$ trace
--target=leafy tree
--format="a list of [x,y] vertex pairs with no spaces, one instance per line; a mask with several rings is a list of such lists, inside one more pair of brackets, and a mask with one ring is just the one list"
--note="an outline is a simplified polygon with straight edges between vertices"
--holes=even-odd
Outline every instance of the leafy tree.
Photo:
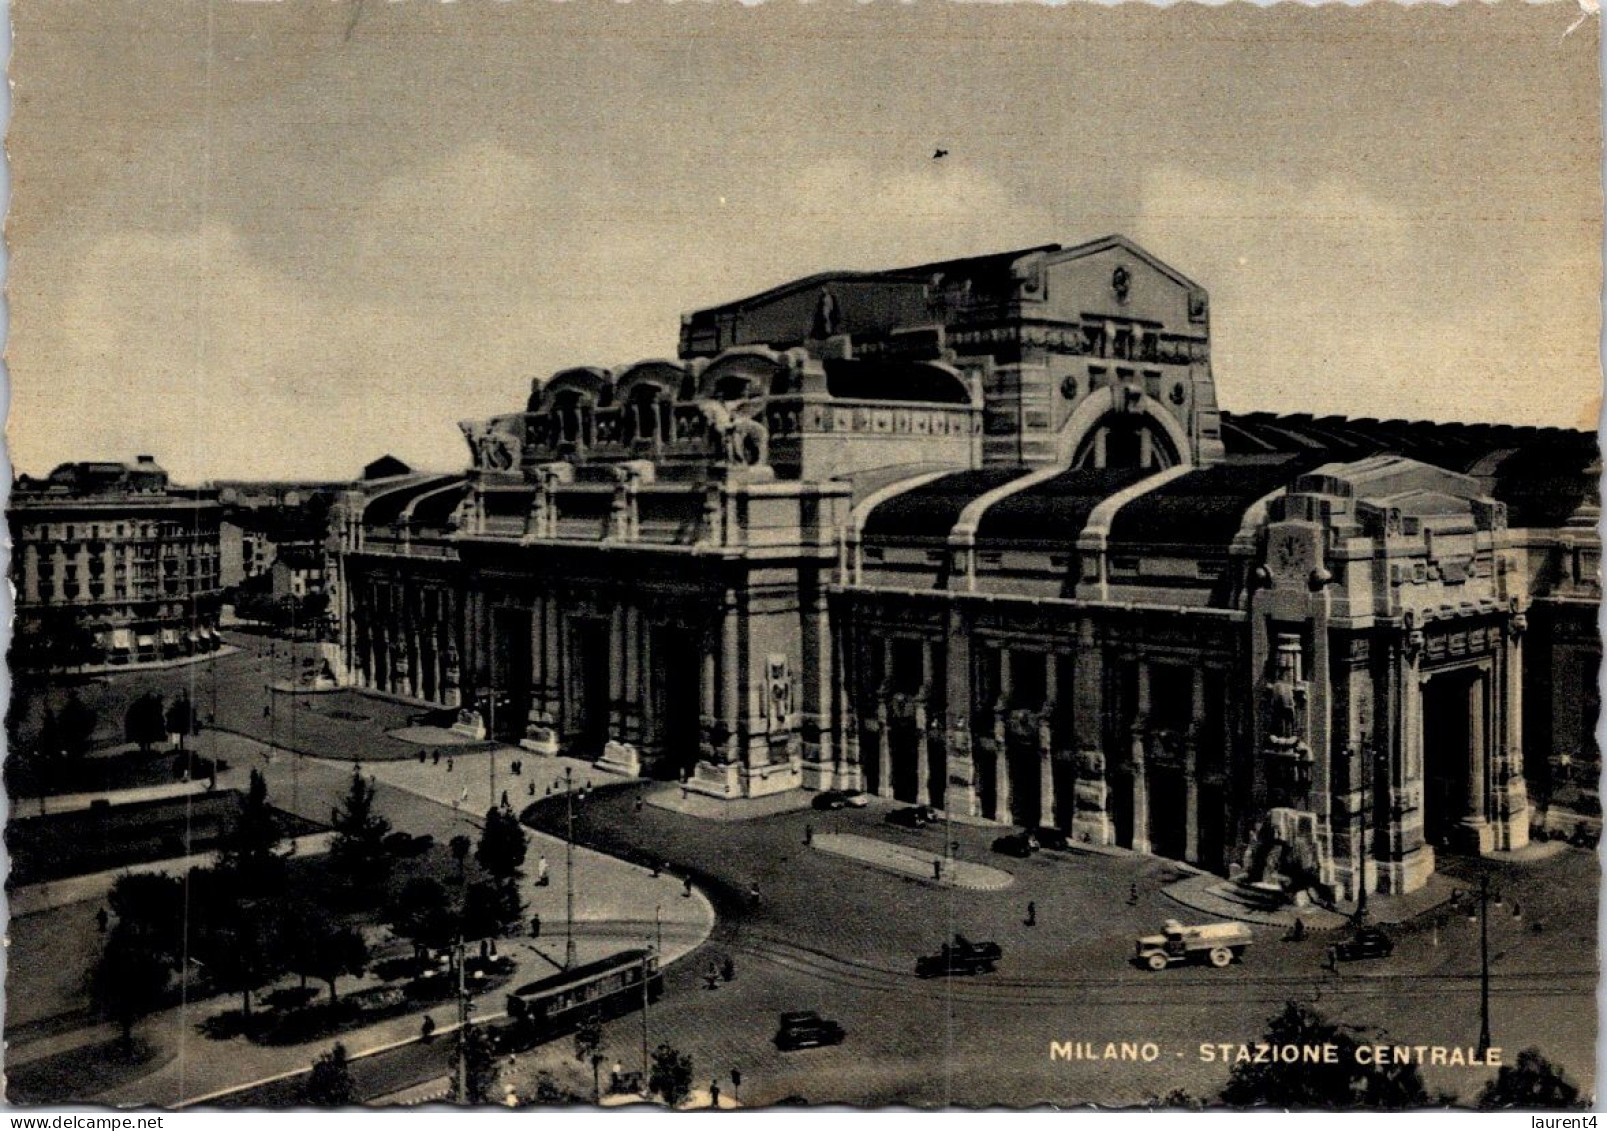
[[1567,1079],[1562,1069],[1554,1065],[1534,1047],[1519,1052],[1515,1065],[1502,1065],[1494,1079],[1487,1082],[1477,1099],[1477,1106],[1482,1110],[1515,1108],[1526,1109],[1564,1109],[1588,1106],[1580,1103],[1578,1087]]
[[525,859],[527,850],[526,833],[513,813],[494,806],[487,813],[475,857],[485,871],[504,884],[510,883],[517,874]]
[[214,986],[221,990],[241,994],[243,1015],[251,1017],[251,994],[276,978],[284,971],[284,952],[280,918],[271,906],[259,901],[240,898],[236,893],[207,893],[209,906],[198,909],[205,918],[194,943],[197,957]]
[[170,967],[177,969],[184,955],[185,892],[183,879],[162,874],[142,874],[130,873],[118,877],[108,893],[107,903],[119,926],[137,935],[148,948]]
[[60,749],[66,756],[79,759],[90,750],[98,719],[98,713],[82,701],[76,692],[71,692],[63,705],[58,719]]
[[144,932],[125,921],[119,923],[107,937],[103,950],[91,972],[89,986],[91,1000],[100,1012],[119,1026],[125,1052],[132,1050],[132,1027],[140,1019],[156,1010],[161,1004],[171,976],[171,967],[159,944]]
[[293,973],[322,981],[329,987],[331,1005],[337,1001],[337,979],[342,976],[360,976],[366,971],[370,955],[361,931],[337,921],[322,909],[303,908],[295,927],[285,934],[286,967]]
[[373,890],[385,878],[392,860],[383,843],[392,826],[375,809],[376,790],[372,783],[364,779],[359,769],[354,767],[349,790],[343,806],[333,811],[332,822],[336,835],[331,846],[331,866],[359,888]]
[[661,1043],[652,1055],[648,1084],[650,1091],[659,1095],[670,1108],[678,1107],[690,1094],[693,1070],[692,1058],[666,1043]]
[[465,1091],[459,1094],[457,1073],[453,1073],[453,1098],[458,1104],[481,1105],[493,1102],[493,1091],[497,1077],[494,1050],[489,1036],[482,1026],[466,1025],[458,1031],[459,1055],[463,1058]]
[[574,1034],[574,1054],[577,1061],[583,1064],[589,1064],[593,1074],[593,1103],[600,1103],[600,1067],[604,1059],[602,1052],[603,1030],[598,1016],[594,1013],[589,1013],[582,1021]]
[[250,773],[248,788],[242,799],[238,816],[223,838],[219,853],[218,871],[235,880],[243,894],[262,895],[281,890],[285,877],[285,863],[277,852],[282,836],[279,820],[269,803],[265,778],[255,767]]
[[1416,1065],[1359,1064],[1355,1055],[1357,1047],[1380,1042],[1373,1031],[1332,1023],[1304,1004],[1289,1002],[1271,1021],[1262,1042],[1275,1046],[1309,1046],[1331,1044],[1337,1049],[1336,1063],[1235,1063],[1220,1099],[1227,1104],[1240,1107],[1261,1106],[1296,1109],[1353,1108],[1399,1109],[1425,1105],[1429,1099]]
[[466,861],[472,847],[472,843],[469,837],[463,834],[458,834],[453,836],[449,842],[449,848],[456,863],[459,879],[463,879]]
[[339,1107],[352,1105],[357,1102],[357,1092],[350,1070],[347,1051],[342,1044],[338,1043],[327,1052],[321,1055],[315,1063],[305,1085],[304,1094],[305,1102],[318,1107]]
[[132,701],[125,715],[124,726],[126,740],[137,745],[142,754],[148,754],[153,745],[166,739],[167,732],[162,697],[154,692],[149,692]]
[[510,926],[520,920],[523,906],[513,885],[481,881],[470,885],[466,891],[461,912],[461,936],[468,940],[494,938],[505,934]]
[[168,735],[178,735],[178,747],[181,751],[185,749],[186,736],[191,733],[194,722],[194,711],[187,694],[181,693],[168,707],[165,714],[165,724]]
[[416,954],[449,947],[456,941],[458,933],[458,917],[445,888],[436,880],[424,876],[409,879],[386,910],[385,920],[400,937],[407,939],[413,944]]

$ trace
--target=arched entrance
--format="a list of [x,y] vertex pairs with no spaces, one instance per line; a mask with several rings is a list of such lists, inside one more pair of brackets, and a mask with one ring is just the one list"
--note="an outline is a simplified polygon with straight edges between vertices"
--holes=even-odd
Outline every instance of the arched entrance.
[[1489,755],[1486,719],[1486,680],[1481,669],[1461,668],[1434,674],[1422,686],[1424,806],[1423,821],[1425,839],[1440,850],[1480,852],[1483,848],[1482,827],[1487,821],[1486,772]]

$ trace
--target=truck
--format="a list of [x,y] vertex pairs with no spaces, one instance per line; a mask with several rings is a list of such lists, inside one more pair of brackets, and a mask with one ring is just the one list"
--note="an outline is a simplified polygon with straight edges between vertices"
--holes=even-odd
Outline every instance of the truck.
[[1168,919],[1161,934],[1144,936],[1137,939],[1135,950],[1135,961],[1153,971],[1159,971],[1174,965],[1192,962],[1205,962],[1216,968],[1224,968],[1240,957],[1254,939],[1248,927],[1237,923],[1216,923],[1190,926]]

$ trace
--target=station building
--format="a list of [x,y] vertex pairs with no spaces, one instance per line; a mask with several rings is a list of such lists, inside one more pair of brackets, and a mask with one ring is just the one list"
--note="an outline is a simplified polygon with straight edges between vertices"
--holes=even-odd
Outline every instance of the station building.
[[463,424],[471,468],[352,496],[342,518],[344,678],[356,686],[454,708],[509,742],[598,760],[601,768],[684,780],[690,789],[733,800],[788,789],[855,788],[1005,824],[1056,826],[1085,841],[1156,853],[1227,874],[1300,871],[1338,896],[1414,890],[1433,871],[1436,853],[1518,849],[1559,803],[1594,805],[1600,467],[1594,435],[1554,429],[1224,412],[1217,404],[1207,291],[1130,241],[1112,237],[882,271],[822,273],[683,318],[677,358],[562,371],[534,383],[525,411]]

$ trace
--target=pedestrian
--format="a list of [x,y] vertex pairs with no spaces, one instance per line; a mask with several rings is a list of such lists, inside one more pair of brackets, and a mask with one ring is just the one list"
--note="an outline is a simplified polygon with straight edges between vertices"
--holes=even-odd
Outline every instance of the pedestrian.
[[689,876],[685,878],[684,883],[683,897],[690,898],[692,894],[692,882]]
[[533,914],[530,923],[530,933],[532,938],[539,938],[541,933],[541,919],[539,914]]
[[103,906],[97,910],[96,917],[99,932],[103,934],[107,932],[109,920],[109,915],[106,908]]
[[1138,889],[1136,883],[1131,883],[1130,886],[1127,902],[1129,906],[1136,906],[1139,900]]
[[1301,942],[1305,940],[1306,936],[1306,928],[1302,918],[1296,915],[1289,938],[1292,942]]
[[418,760],[420,764],[424,764],[426,760],[426,752],[421,748],[418,754]]
[[806,823],[804,834],[804,844],[807,846],[812,845],[813,837],[813,833],[812,824]]
[[711,1108],[715,1109],[719,1109],[720,1092],[720,1088],[715,1080],[711,1080],[710,1086]]
[[934,881],[941,881],[942,877],[942,859],[936,856],[933,860],[933,877]]
[[438,766],[440,763],[440,751],[438,749],[432,751],[433,760],[433,764]]
[[450,773],[453,771],[454,761],[451,757],[448,757],[447,762],[447,772]]
[[528,796],[533,797],[535,796],[535,784],[533,780],[528,786]]
[[617,1060],[613,1064],[611,1069],[610,1084],[610,1092],[618,1092],[621,1088],[621,1080],[623,1071],[621,1062]]
[[508,809],[511,807],[508,793],[505,789],[501,795],[501,807],[504,809]]
[[717,989],[719,978],[719,972],[717,964],[711,959],[709,963],[705,977],[706,981],[706,989],[711,990]]
[[432,1017],[426,1014],[421,1025],[421,1041],[427,1044],[432,1041],[436,1026]]
[[757,907],[760,902],[760,893],[757,883],[750,884],[749,895],[749,902],[751,907]]
[[1025,925],[1029,927],[1035,926],[1037,921],[1036,908],[1035,902],[1029,900],[1026,910],[1026,914]]
[[537,878],[536,882],[537,886],[548,886],[550,882],[549,867],[547,859],[544,854],[539,857],[537,869]]
[[639,793],[634,800],[634,812],[641,813],[643,810],[644,801],[642,796]]

